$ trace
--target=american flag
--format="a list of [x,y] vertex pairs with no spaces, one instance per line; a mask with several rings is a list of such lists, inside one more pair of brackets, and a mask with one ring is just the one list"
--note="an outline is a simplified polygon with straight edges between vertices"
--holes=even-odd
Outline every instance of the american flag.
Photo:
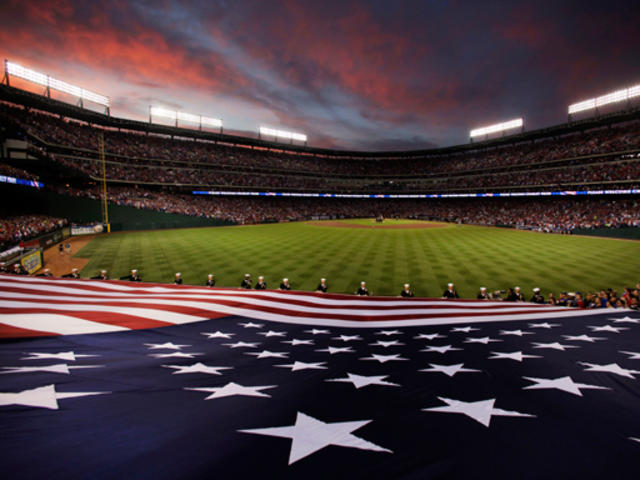
[[230,478],[637,478],[640,471],[640,314],[627,310],[579,310],[518,303],[428,299],[371,298],[302,292],[257,291],[166,285],[0,276],[0,444],[6,478]]

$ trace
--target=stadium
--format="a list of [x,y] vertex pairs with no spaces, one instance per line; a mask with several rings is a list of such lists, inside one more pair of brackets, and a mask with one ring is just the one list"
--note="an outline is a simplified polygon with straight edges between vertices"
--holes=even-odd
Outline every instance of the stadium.
[[530,127],[525,115],[478,128],[482,118],[472,119],[463,141],[396,148],[392,136],[382,148],[340,148],[340,142],[306,133],[294,123],[248,128],[180,107],[181,98],[151,98],[145,116],[129,115],[143,94],[110,94],[108,80],[85,84],[9,50],[0,93],[0,424],[9,434],[1,441],[8,470],[17,478],[201,478],[217,474],[242,478],[325,478],[332,476],[388,478],[555,478],[635,478],[640,435],[638,347],[640,316],[640,77],[622,76],[616,90],[589,90],[593,98],[564,97],[563,116]]

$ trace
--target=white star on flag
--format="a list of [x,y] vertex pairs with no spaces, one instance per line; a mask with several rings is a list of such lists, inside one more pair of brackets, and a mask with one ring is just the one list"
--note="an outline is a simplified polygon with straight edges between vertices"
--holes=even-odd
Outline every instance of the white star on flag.
[[456,373],[463,372],[481,372],[481,370],[465,368],[463,368],[464,363],[447,365],[432,364],[430,363],[431,368],[418,370],[421,372],[438,372],[443,373],[449,377],[453,377]]
[[389,361],[406,361],[410,359],[401,357],[400,358],[400,354],[384,355],[372,354],[372,357],[363,357],[359,360],[370,360],[377,361],[381,363],[385,363]]
[[261,335],[262,335],[266,337],[285,337],[287,332],[279,332],[270,330],[267,332],[259,332],[256,334]]
[[387,348],[391,346],[402,346],[406,344],[400,342],[396,340],[390,341],[386,341],[378,340],[378,341],[374,343],[370,343],[369,345],[374,346],[380,346],[386,348]]
[[398,384],[386,381],[385,380],[389,375],[377,376],[365,376],[349,373],[347,373],[347,377],[341,378],[326,379],[325,382],[337,382],[352,383],[355,387],[357,389],[370,385],[397,386],[401,386]]
[[323,365],[327,362],[320,362],[312,363],[314,362],[306,363],[307,362],[294,361],[294,364],[289,364],[275,365],[275,367],[286,368],[291,368],[292,372],[301,370],[310,369],[325,369],[329,368]]
[[171,342],[166,342],[168,343],[160,344],[153,344],[145,343],[144,345],[148,347],[148,348],[152,350],[155,349],[163,349],[180,350],[184,347],[189,347],[192,345],[182,345],[174,344]]
[[574,336],[570,335],[563,335],[563,338],[568,341],[582,341],[586,342],[593,343],[598,340],[606,340],[606,338],[604,337],[592,337],[588,335],[583,334],[583,335]]
[[500,330],[500,335],[511,335],[523,337],[521,336],[525,335],[529,335],[536,334],[533,332],[524,331],[520,329],[517,330]]
[[152,354],[148,355],[155,358],[193,358],[198,355],[203,355],[203,353],[197,353],[177,352],[171,352],[173,353]]
[[10,392],[0,392],[0,406],[18,405],[45,408],[54,410],[58,410],[58,400],[79,397],[107,394],[112,392],[56,392],[54,384],[44,386],[35,388],[14,393]]
[[352,336],[346,335],[341,335],[338,337],[333,337],[334,340],[340,340],[344,342],[358,340],[362,340],[362,338],[358,335],[350,335]]
[[327,423],[316,419],[301,412],[297,412],[295,424],[291,426],[239,430],[239,432],[253,434],[288,438],[292,439],[288,464],[290,465],[309,455],[330,445],[391,453],[391,451],[351,434],[373,420]]
[[532,342],[533,348],[542,348],[559,350],[563,351],[568,348],[580,348],[580,347],[573,345],[567,345],[561,344],[557,342],[546,343]]
[[437,338],[446,338],[446,335],[441,335],[438,333],[430,334],[426,334],[422,333],[412,338],[419,340],[423,339],[431,341]]
[[525,389],[556,389],[579,396],[583,396],[580,389],[590,389],[609,390],[609,388],[601,386],[587,384],[577,383],[574,382],[571,377],[566,376],[553,379],[549,379],[530,377],[522,377],[525,379],[535,383],[533,384],[522,388]]
[[551,324],[547,322],[543,322],[545,323],[531,323],[529,324],[529,328],[541,328],[550,329],[554,327],[558,327],[562,325],[560,324]]
[[611,373],[633,379],[635,379],[634,374],[640,374],[640,371],[635,370],[631,370],[623,368],[616,363],[608,364],[604,365],[596,364],[585,362],[578,362],[579,364],[588,367],[584,371],[606,372]]
[[355,353],[355,349],[354,351],[351,346],[343,347],[336,347],[328,346],[328,348],[324,349],[318,349],[314,351],[321,352],[327,352],[331,355],[338,353]]
[[282,341],[282,343],[286,343],[292,345],[292,346],[305,345],[314,345],[314,341],[310,339],[306,340],[302,340],[293,338],[295,339]]
[[465,402],[460,400],[450,399],[442,397],[437,398],[448,405],[422,409],[424,411],[428,411],[448,413],[459,413],[467,416],[477,421],[486,427],[489,427],[492,416],[501,416],[520,417],[535,418],[535,415],[499,409],[494,407],[496,399],[495,398],[473,402]]
[[306,333],[310,333],[314,335],[321,334],[328,334],[332,333],[328,330],[324,329],[315,329],[315,328],[313,329],[303,331]]
[[223,375],[218,371],[222,370],[233,369],[233,367],[225,367],[209,366],[199,362],[192,365],[185,366],[171,365],[162,365],[162,367],[167,368],[175,369],[176,371],[171,374],[181,374],[198,373],[218,375]]
[[636,352],[624,351],[620,351],[620,353],[623,353],[631,356],[627,359],[630,360],[640,360],[640,353]]
[[78,358],[83,358],[96,357],[100,355],[75,354],[72,350],[67,352],[49,353],[28,352],[24,354],[31,356],[27,357],[23,357],[19,360],[31,360],[50,359],[54,359],[68,361],[74,361]]
[[475,328],[470,326],[465,326],[467,327],[455,327],[451,329],[452,334],[453,333],[457,332],[466,333],[470,333],[471,331],[475,331],[480,330],[479,328]]
[[287,358],[288,354],[288,352],[273,352],[266,350],[261,351],[263,352],[245,352],[245,355],[250,355],[255,356],[259,359],[266,358]]
[[502,342],[502,340],[498,339],[491,339],[491,338],[487,336],[488,337],[481,337],[477,338],[471,337],[467,337],[464,343],[476,343],[485,344],[497,342]]
[[263,328],[264,324],[258,324],[250,322],[246,322],[248,323],[239,323],[239,325],[244,327],[245,328],[256,328],[258,329]]
[[207,392],[212,393],[204,399],[206,400],[234,396],[271,397],[271,396],[262,392],[262,390],[270,389],[276,387],[275,385],[261,386],[245,386],[232,382],[230,382],[222,387],[184,387],[185,390]]
[[424,352],[435,352],[443,354],[447,352],[447,351],[451,351],[462,350],[462,349],[456,347],[452,347],[452,345],[445,345],[443,346],[428,346],[424,349],[419,351]]
[[377,335],[386,335],[384,336],[397,335],[402,334],[402,332],[398,330],[382,330],[374,333]]
[[208,339],[217,338],[221,338],[230,339],[232,338],[230,337],[235,335],[235,333],[224,333],[220,331],[217,331],[213,333],[203,332],[200,334],[207,336]]
[[257,348],[257,347],[260,343],[258,342],[250,343],[239,341],[240,342],[232,343],[226,343],[221,345],[228,346],[231,348]]
[[640,319],[635,319],[628,316],[626,316],[622,318],[612,318],[608,319],[611,320],[615,323],[629,323],[640,324]]
[[618,333],[623,330],[628,330],[628,327],[616,327],[609,325],[604,325],[602,326],[587,326],[594,332],[603,331],[607,332]]
[[490,359],[511,359],[520,362],[522,362],[524,358],[543,358],[542,356],[523,354],[520,350],[515,352],[490,352],[494,356],[487,357]]
[[54,365],[43,366],[11,367],[0,367],[4,370],[0,372],[0,374],[19,373],[26,373],[41,372],[65,374],[70,374],[70,369],[97,368],[104,367],[104,365],[92,365],[82,366],[78,365],[72,366],[65,364],[56,364]]

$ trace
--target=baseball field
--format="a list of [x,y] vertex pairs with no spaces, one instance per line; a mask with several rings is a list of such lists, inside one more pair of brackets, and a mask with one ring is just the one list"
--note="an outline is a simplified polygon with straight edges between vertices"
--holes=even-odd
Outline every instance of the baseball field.
[[354,293],[362,280],[374,295],[398,295],[404,283],[408,282],[417,296],[439,297],[449,281],[454,282],[462,297],[474,297],[481,285],[492,291],[518,285],[528,297],[537,285],[546,297],[548,291],[587,291],[611,287],[618,290],[640,282],[640,242],[612,239],[546,234],[497,228],[388,219],[381,225],[370,219],[351,220],[132,232],[97,236],[75,254],[75,258],[87,262],[82,271],[82,277],[91,277],[106,268],[111,278],[123,277],[133,268],[138,269],[144,281],[172,282],[176,272],[181,272],[185,284],[203,285],[208,273],[214,273],[218,286],[238,287],[244,274],[250,273],[255,284],[258,275],[263,275],[269,288],[278,288],[283,277],[287,277],[295,290],[314,290],[321,276],[327,278],[331,293]]

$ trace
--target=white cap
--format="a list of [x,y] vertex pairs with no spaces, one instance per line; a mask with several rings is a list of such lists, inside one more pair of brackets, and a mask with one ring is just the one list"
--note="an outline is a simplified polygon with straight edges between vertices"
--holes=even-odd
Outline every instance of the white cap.
[[540,288],[536,287],[534,289],[533,287],[533,292],[540,292]]
[[283,282],[286,282],[284,283],[288,282],[288,278],[283,278]]
[[455,285],[452,283],[448,283],[448,287],[452,287]]
[[264,279],[264,277],[263,276],[259,276],[258,279],[260,281]]
[[326,282],[326,278],[321,278],[320,282],[321,281],[322,282]]
[[363,286],[367,283],[363,281],[362,281],[360,282],[361,286]]
[[404,288],[409,288],[410,284],[406,283],[405,285],[404,283]]
[[137,273],[138,270],[136,269],[132,269],[131,272],[133,273]]
[[174,275],[178,276],[181,276],[181,272],[178,272]]
[[520,290],[520,288],[521,287],[517,286],[516,285],[515,290]]
[[482,291],[486,291],[486,287],[480,287],[481,292]]
[[213,274],[208,274],[208,278],[212,278],[213,276]]
[[101,270],[100,274],[101,273],[107,273],[107,270]]
[[250,275],[251,274],[247,273],[246,272],[245,277],[250,277]]
[[76,272],[79,270],[76,268],[72,268],[72,272]]

